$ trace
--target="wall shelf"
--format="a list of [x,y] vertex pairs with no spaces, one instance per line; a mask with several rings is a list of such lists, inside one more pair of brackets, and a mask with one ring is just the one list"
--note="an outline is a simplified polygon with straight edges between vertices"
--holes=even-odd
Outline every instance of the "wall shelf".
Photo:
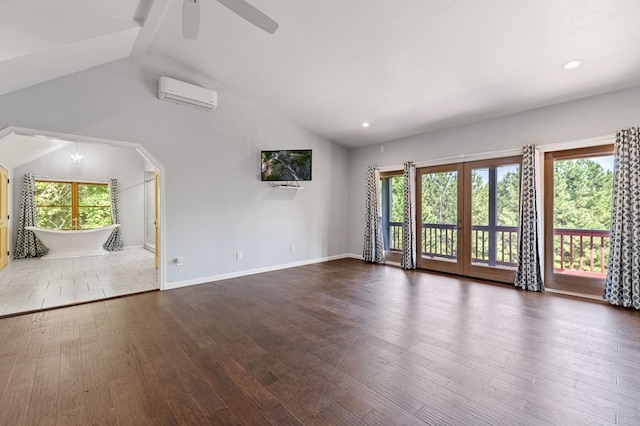
[[299,185],[287,184],[272,184],[273,188],[286,189],[301,190],[305,188]]

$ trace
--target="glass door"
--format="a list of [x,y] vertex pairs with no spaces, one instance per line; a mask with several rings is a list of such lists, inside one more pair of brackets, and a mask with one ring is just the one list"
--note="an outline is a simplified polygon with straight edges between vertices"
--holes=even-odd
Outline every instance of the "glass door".
[[613,180],[613,145],[545,153],[545,286],[553,289],[602,297],[607,270],[610,245],[610,235]]
[[398,172],[381,173],[382,215],[382,226],[385,260],[395,262],[401,262],[403,246],[403,236],[402,232],[404,209],[404,178],[402,173]]
[[521,156],[471,162],[417,169],[417,229],[418,267],[426,269],[478,278],[512,283],[515,277],[517,257],[520,173]]
[[517,264],[520,169],[521,157],[504,158],[465,163],[465,176],[464,238],[465,244],[464,275],[505,282],[513,282]]
[[462,264],[461,260],[462,246],[461,230],[462,226],[462,164],[454,164],[417,169],[416,177],[417,225],[416,237],[418,257],[417,266],[421,268],[456,274],[462,274]]

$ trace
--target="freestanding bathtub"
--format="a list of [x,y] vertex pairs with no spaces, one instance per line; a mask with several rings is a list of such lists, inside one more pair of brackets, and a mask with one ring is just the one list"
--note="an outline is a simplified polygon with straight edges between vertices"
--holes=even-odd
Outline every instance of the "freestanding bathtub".
[[120,223],[99,228],[82,230],[53,230],[30,226],[24,228],[33,232],[48,249],[48,253],[41,258],[52,259],[57,259],[78,257],[102,255],[110,253],[103,249],[103,245],[115,228],[119,227]]

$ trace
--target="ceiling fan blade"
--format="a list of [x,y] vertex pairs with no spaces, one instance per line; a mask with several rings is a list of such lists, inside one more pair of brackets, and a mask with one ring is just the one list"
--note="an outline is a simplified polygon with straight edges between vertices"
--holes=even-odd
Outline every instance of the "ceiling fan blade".
[[200,25],[200,0],[183,0],[182,17],[182,30],[184,39],[190,40],[194,40],[198,38]]
[[269,33],[272,34],[278,29],[279,24],[258,9],[243,0],[219,0],[217,1],[238,15],[256,26]]

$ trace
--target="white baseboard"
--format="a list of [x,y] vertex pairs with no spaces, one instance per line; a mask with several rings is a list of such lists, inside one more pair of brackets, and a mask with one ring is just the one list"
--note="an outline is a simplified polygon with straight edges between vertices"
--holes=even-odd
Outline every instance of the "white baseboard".
[[545,288],[545,292],[558,294],[570,296],[574,297],[590,299],[595,300],[602,302],[604,301],[603,297],[601,296],[597,296],[593,295],[574,292],[568,291],[549,288]]
[[[364,261],[364,257],[361,255],[350,253],[346,255],[347,257]],[[385,265],[397,266],[400,267],[401,265],[401,263],[400,262],[388,261],[388,260],[383,263]]]
[[354,257],[349,254],[343,254],[341,255],[337,255],[314,259],[277,265],[241,271],[198,278],[189,280],[167,283],[164,285],[164,290],[174,289],[178,288],[224,280],[262,273],[297,267],[302,266],[347,258]]
[[126,245],[122,248],[125,250],[132,249],[140,249],[144,248],[144,245]]

